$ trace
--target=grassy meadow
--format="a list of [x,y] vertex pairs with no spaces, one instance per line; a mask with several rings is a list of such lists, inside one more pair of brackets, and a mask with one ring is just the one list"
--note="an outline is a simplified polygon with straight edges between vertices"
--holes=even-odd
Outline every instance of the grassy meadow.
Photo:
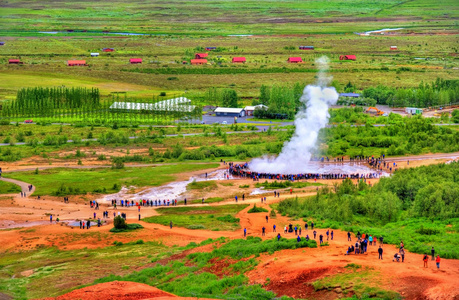
[[159,208],[156,210],[162,215],[158,216],[154,216],[142,219],[145,222],[162,224],[163,225],[168,226],[172,220],[173,226],[184,227],[188,229],[199,229],[217,231],[232,231],[240,229],[239,219],[234,216],[240,211],[247,207],[249,205],[222,205],[224,206],[200,207],[181,207]]
[[88,192],[99,193],[115,193],[119,191],[122,186],[132,187],[158,186],[175,180],[175,174],[212,168],[216,168],[219,165],[215,163],[201,164],[194,164],[182,163],[178,164],[163,165],[151,167],[115,169],[107,168],[85,169],[72,169],[60,168],[36,171],[12,173],[8,173],[7,177],[27,182],[33,184],[36,188],[34,195],[55,195],[78,194],[84,194]]
[[[77,30],[123,32],[135,32],[153,34],[174,34],[213,35],[246,34],[331,33],[342,33],[352,31],[368,30],[369,25],[378,26],[383,22],[392,26],[422,29],[427,30],[447,28],[453,24],[458,15],[456,2],[452,0],[443,1],[441,5],[431,0],[419,0],[407,2],[398,0],[374,1],[370,5],[365,0],[353,0],[349,1],[335,0],[325,2],[317,0],[303,1],[275,1],[271,0],[255,1],[200,1],[176,0],[164,2],[146,3],[139,1],[124,2],[119,0],[108,3],[79,1],[56,3],[31,3],[19,0],[8,1],[8,6],[4,7],[0,15],[3,31],[19,35],[25,31],[56,31]],[[238,13],[243,7],[245,14]],[[206,22],[196,22],[199,20],[206,20]],[[372,27],[369,29],[381,29]]]
[[[5,46],[0,47],[0,79],[0,96],[13,100],[19,87],[48,86],[68,86],[99,87],[104,98],[115,92],[126,92],[128,98],[147,99],[166,91],[168,96],[182,93],[193,100],[211,103],[213,99],[205,99],[203,91],[211,87],[224,88],[229,87],[235,89],[241,97],[258,97],[260,85],[289,84],[300,82],[305,84],[315,82],[317,69],[313,61],[324,54],[330,58],[330,73],[338,84],[343,86],[350,81],[360,89],[381,84],[398,87],[417,86],[421,81],[430,82],[437,78],[456,79],[459,71],[451,68],[459,66],[455,56],[457,52],[457,40],[448,35],[427,35],[361,36],[351,35],[299,36],[230,37],[160,37],[156,38],[142,37],[104,38],[102,42],[95,37],[83,40],[71,36],[64,44],[72,47],[62,47],[60,39],[45,37],[35,39],[23,38],[11,38]],[[195,57],[193,53],[204,52],[201,48],[210,45],[221,47],[221,51],[209,53],[209,65],[198,66],[181,63]],[[67,59],[82,59],[87,61],[88,67],[66,67]],[[287,57],[301,56],[304,64],[287,64]],[[356,54],[357,61],[340,61],[339,56],[345,54]],[[244,64],[231,64],[231,57],[244,56],[248,61]],[[20,58],[25,65],[8,65],[6,61],[11,58]],[[143,65],[128,65],[131,57],[143,58]],[[298,50],[299,45],[314,45],[315,51]],[[113,47],[117,50],[112,53],[101,53],[101,47]],[[89,52],[100,52],[101,56],[93,58],[89,57]],[[390,45],[398,45],[398,51],[389,51]],[[402,67],[409,68],[410,71],[396,72]],[[250,99],[244,104],[251,104]]]

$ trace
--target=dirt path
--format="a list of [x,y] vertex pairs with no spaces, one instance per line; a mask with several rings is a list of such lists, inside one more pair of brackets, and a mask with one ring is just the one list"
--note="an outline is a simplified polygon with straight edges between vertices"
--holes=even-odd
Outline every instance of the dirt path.
[[23,182],[18,180],[8,178],[0,177],[0,180],[6,182],[12,183],[17,185],[21,187],[22,192],[26,193],[26,197],[28,195],[32,195],[35,190],[35,186],[32,185],[32,189],[29,190],[30,183]]

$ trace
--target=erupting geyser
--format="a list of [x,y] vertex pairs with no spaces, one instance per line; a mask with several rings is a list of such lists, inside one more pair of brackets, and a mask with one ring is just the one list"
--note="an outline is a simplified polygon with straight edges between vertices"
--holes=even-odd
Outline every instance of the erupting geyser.
[[331,82],[331,78],[325,74],[328,68],[328,57],[321,57],[315,61],[319,68],[319,76],[317,85],[310,85],[306,86],[300,99],[304,105],[296,115],[294,123],[296,127],[295,132],[290,141],[286,142],[280,154],[276,157],[266,157],[254,159],[249,163],[249,168],[254,171],[258,172],[284,174],[290,174],[312,172],[317,170],[316,164],[310,161],[313,151],[316,149],[319,130],[327,125],[329,117],[328,109],[330,105],[336,104],[339,96],[335,88],[326,86]]

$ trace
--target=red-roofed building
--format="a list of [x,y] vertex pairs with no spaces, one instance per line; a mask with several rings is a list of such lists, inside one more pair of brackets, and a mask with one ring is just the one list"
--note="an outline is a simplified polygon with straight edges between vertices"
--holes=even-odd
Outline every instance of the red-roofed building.
[[129,60],[130,64],[140,64],[142,63],[142,59],[140,58],[132,58]]
[[233,57],[232,59],[232,63],[244,63],[246,62],[246,58],[244,57]]
[[339,60],[351,60],[355,61],[356,59],[356,55],[341,55],[339,58]]
[[303,62],[301,57],[289,57],[288,59],[288,63],[301,63]]
[[192,65],[200,65],[205,64],[207,63],[207,59],[191,59],[191,61],[190,61]]
[[195,55],[195,59],[201,59],[207,57],[208,57],[208,53],[198,53],[196,54]]
[[390,46],[390,50],[398,50],[397,46]]
[[68,66],[86,66],[86,61],[84,60],[68,60],[67,63]]
[[206,49],[205,47],[206,51],[210,51],[215,50],[218,48],[216,47],[206,47]]
[[103,48],[102,51],[105,52],[114,52],[114,48]]
[[8,62],[10,64],[23,64],[23,62],[22,62],[18,59],[9,59]]

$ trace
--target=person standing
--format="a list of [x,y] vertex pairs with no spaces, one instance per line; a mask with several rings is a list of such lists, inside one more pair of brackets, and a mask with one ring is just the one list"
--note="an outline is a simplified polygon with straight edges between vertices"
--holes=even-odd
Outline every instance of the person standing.
[[379,253],[378,259],[379,259],[383,260],[383,256],[382,258],[383,253],[383,249],[381,245],[380,244],[378,251],[378,255]]
[[294,227],[295,233],[295,235],[298,235],[298,232],[297,234],[298,230],[297,226]]
[[334,233],[332,229],[331,234],[331,240],[333,240]]
[[435,258],[435,251],[434,247],[432,247],[431,252],[432,258],[432,262]]
[[265,236],[265,232],[266,228],[264,227],[262,227],[262,236]]
[[348,241],[351,241],[351,233],[349,232],[347,233],[348,239]]
[[301,241],[301,237],[299,236],[297,236],[297,242],[299,243]]
[[281,238],[281,237],[280,233],[278,233],[277,238],[278,242]]
[[274,223],[273,228],[273,232],[276,232],[276,225]]
[[235,201],[237,204],[238,200],[237,196],[235,196],[235,197]]
[[50,223],[52,223],[52,213],[50,216]]
[[327,237],[327,242],[329,239],[329,234],[330,234],[328,229],[326,233]]
[[311,227],[312,231],[314,228],[314,224],[315,223],[311,222]]
[[436,262],[437,269],[441,268],[440,267],[440,260],[441,260],[439,255],[437,255]]
[[172,221],[170,221],[170,229],[172,229],[173,225]]
[[323,242],[323,235],[321,234],[320,233],[319,240],[320,246]]
[[242,199],[244,202],[245,198],[245,194],[242,195]]
[[318,233],[314,230],[313,232],[314,238],[315,240],[316,238],[316,234]]
[[80,223],[79,226],[80,224],[80,229],[82,229],[82,222],[81,219],[79,223]]
[[427,253],[426,253],[423,258],[424,266],[426,268],[428,268],[428,257]]
[[267,214],[265,218],[267,223],[268,223],[268,218],[269,220],[268,216]]
[[246,227],[245,229],[244,227],[244,237],[246,237],[247,231]]
[[305,230],[308,230],[308,224],[309,223],[305,222]]
[[405,251],[403,247],[401,247],[399,251],[400,254],[402,259],[402,262],[404,262],[405,255]]

